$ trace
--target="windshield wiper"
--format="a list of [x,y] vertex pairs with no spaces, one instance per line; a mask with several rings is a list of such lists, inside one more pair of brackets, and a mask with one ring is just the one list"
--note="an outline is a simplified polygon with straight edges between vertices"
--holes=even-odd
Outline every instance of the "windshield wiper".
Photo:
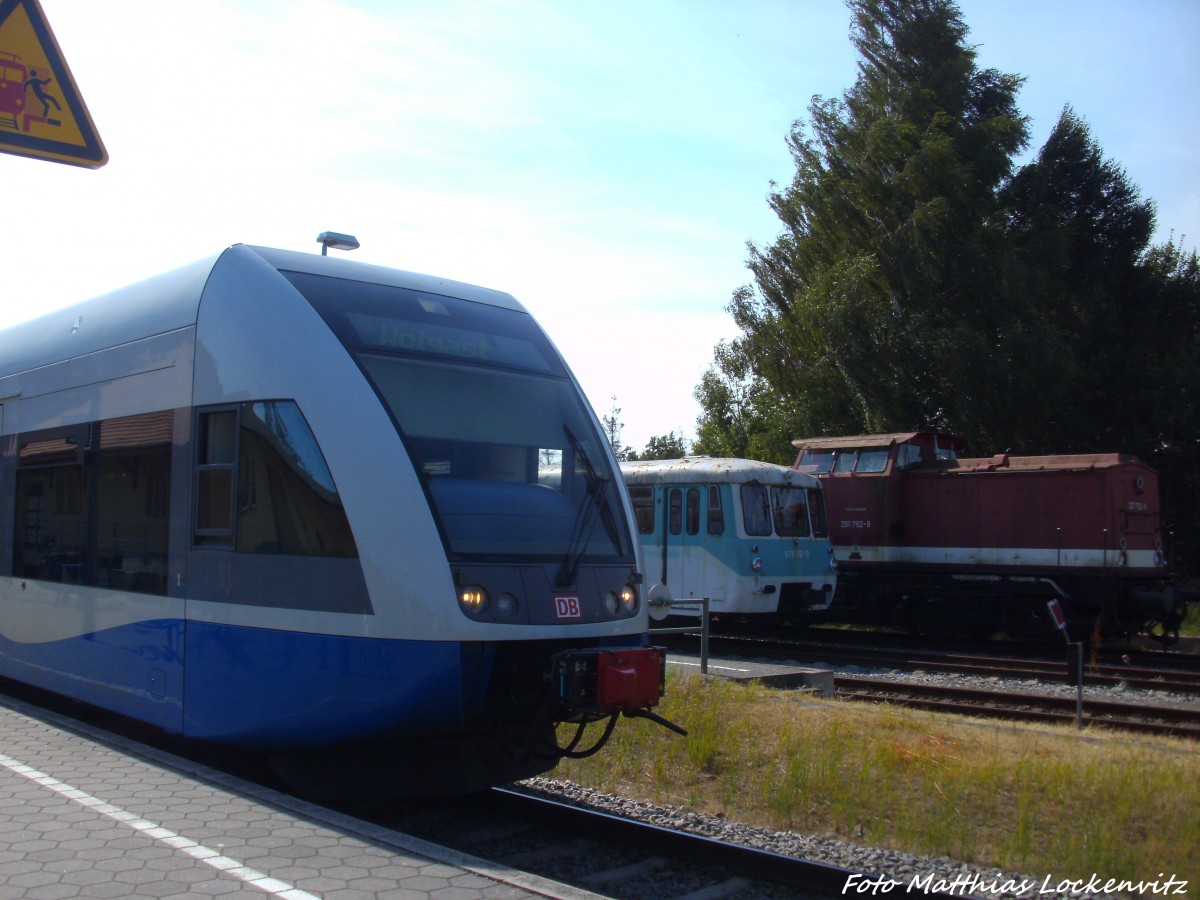
[[621,546],[619,532],[607,496],[607,488],[611,480],[598,474],[584,447],[568,426],[564,425],[563,430],[577,460],[583,464],[587,484],[586,493],[576,518],[570,544],[557,574],[556,584],[563,589],[574,583],[580,561],[589,544],[597,513],[599,513],[615,549],[620,554]]

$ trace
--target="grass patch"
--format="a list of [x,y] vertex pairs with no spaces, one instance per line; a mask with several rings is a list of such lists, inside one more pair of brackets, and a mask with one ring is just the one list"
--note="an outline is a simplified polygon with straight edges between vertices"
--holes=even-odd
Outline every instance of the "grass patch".
[[690,730],[686,739],[644,721],[623,720],[606,749],[589,760],[563,762],[553,774],[604,791],[767,827],[821,835],[931,856],[945,856],[1010,872],[1086,879],[1095,874],[1122,879],[1151,879],[1164,872],[1200,885],[1200,754],[1195,742],[1130,736],[1090,729],[1081,735],[1071,729],[983,722],[901,708],[821,700],[718,679],[672,677],[660,712]]

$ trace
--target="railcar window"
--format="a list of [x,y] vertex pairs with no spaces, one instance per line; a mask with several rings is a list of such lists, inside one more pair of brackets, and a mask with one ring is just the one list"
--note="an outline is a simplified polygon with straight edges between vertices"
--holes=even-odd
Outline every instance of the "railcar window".
[[740,487],[744,526],[747,535],[756,536],[769,536],[772,532],[771,513],[769,495],[766,487],[759,484],[745,484]]
[[294,401],[261,401],[199,414],[195,543],[199,546],[228,548],[244,553],[334,557],[356,557],[357,549],[334,481],[309,425]]
[[166,411],[20,435],[16,490],[13,574],[22,577],[159,594],[166,592],[166,572],[173,412]]
[[776,535],[787,537],[807,537],[810,533],[807,496],[806,490],[798,487],[778,487],[772,487],[772,514]]
[[238,474],[236,548],[239,552],[334,557],[357,557],[356,546],[331,474],[309,426],[294,401],[248,403],[242,409]]
[[879,473],[886,470],[890,450],[886,448],[877,448],[875,449],[865,449],[860,452],[858,462],[855,468],[856,473]]
[[639,533],[644,534],[653,534],[655,529],[655,511],[654,488],[650,486],[634,486],[629,489]]
[[393,418],[425,486],[431,511],[439,523],[446,548],[451,558],[516,558],[606,560],[631,557],[634,544],[625,522],[618,475],[608,464],[608,451],[597,425],[570,380],[504,368],[420,358],[410,354],[357,353],[358,361]]
[[525,312],[415,290],[293,272],[282,272],[319,313],[345,346],[358,349],[400,353],[463,363],[498,366],[555,375],[566,375],[556,354],[532,318]]
[[197,544],[231,544],[233,533],[233,491],[237,451],[237,423],[238,413],[236,409],[225,409],[200,415],[198,425],[196,494],[197,498],[196,528],[195,532]]
[[833,468],[835,457],[835,451],[829,450],[815,450],[805,449],[801,454],[797,469],[803,472],[811,474],[822,474],[830,472]]
[[708,485],[708,503],[707,530],[710,535],[720,536],[724,533],[725,527],[723,505],[720,485]]
[[809,488],[808,491],[810,512],[814,537],[828,537],[828,529],[823,492],[818,489]]
[[687,534],[692,535],[697,535],[700,530],[700,492],[698,488],[689,488],[687,492],[686,507]]
[[854,450],[843,450],[837,452],[836,460],[833,467],[832,472],[837,473],[849,473],[853,470],[858,457],[858,452]]
[[898,447],[896,465],[898,469],[906,469],[919,465],[923,460],[921,447],[913,444],[903,444]]
[[679,535],[682,531],[682,491],[678,489],[671,489],[669,492],[669,527],[671,535]]

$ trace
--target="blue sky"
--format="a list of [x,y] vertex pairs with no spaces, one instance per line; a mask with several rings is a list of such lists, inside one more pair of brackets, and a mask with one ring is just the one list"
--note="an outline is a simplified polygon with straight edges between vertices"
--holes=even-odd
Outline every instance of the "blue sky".
[[[318,252],[315,236],[324,229],[354,233],[362,243],[357,259],[479,283],[514,293],[539,318],[574,369],[598,414],[620,406],[624,442],[640,449],[652,435],[695,432],[694,387],[711,360],[712,345],[736,333],[724,309],[736,287],[749,283],[745,242],[770,243],[779,229],[765,199],[772,181],[787,182],[793,171],[784,136],[814,95],[839,96],[854,82],[856,60],[848,40],[849,12],[836,0],[557,0],[445,0],[239,0],[184,4],[147,0],[42,0],[42,6],[111,157],[107,167],[93,171],[0,154],[0,195],[10,234],[0,247],[0,327],[245,242]],[[1066,103],[1087,121],[1103,149],[1158,206],[1160,236],[1185,234],[1190,248],[1200,236],[1200,4],[1192,0],[961,0],[981,65],[1027,76],[1018,103],[1032,119],[1032,149],[1040,146]]]

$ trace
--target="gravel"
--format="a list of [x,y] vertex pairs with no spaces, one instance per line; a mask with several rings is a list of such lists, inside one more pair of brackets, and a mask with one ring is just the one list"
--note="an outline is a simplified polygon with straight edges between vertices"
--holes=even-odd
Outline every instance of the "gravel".
[[[601,792],[569,782],[537,777],[521,783],[525,790],[565,802],[679,830],[849,869],[883,879],[875,891],[855,890],[863,881],[848,885],[845,896],[885,896],[927,890],[967,897],[994,898],[1107,898],[1143,895],[1183,895],[1189,886],[1169,873],[1150,872],[1142,885],[1123,886],[1098,875],[1082,881],[1071,881],[1047,874],[1037,875],[1004,872],[977,867],[946,857],[924,857],[898,851],[866,847],[827,836],[804,835],[789,831],[775,831],[731,821],[722,816],[703,816],[686,807],[659,806]],[[825,665],[839,674],[855,674],[901,681],[1027,691],[1033,694],[1075,694],[1076,687],[1010,679],[921,672],[904,673],[889,669]],[[1200,696],[1136,689],[1121,685],[1106,687],[1085,685],[1085,696],[1118,700],[1138,699],[1148,703],[1200,705]]]

